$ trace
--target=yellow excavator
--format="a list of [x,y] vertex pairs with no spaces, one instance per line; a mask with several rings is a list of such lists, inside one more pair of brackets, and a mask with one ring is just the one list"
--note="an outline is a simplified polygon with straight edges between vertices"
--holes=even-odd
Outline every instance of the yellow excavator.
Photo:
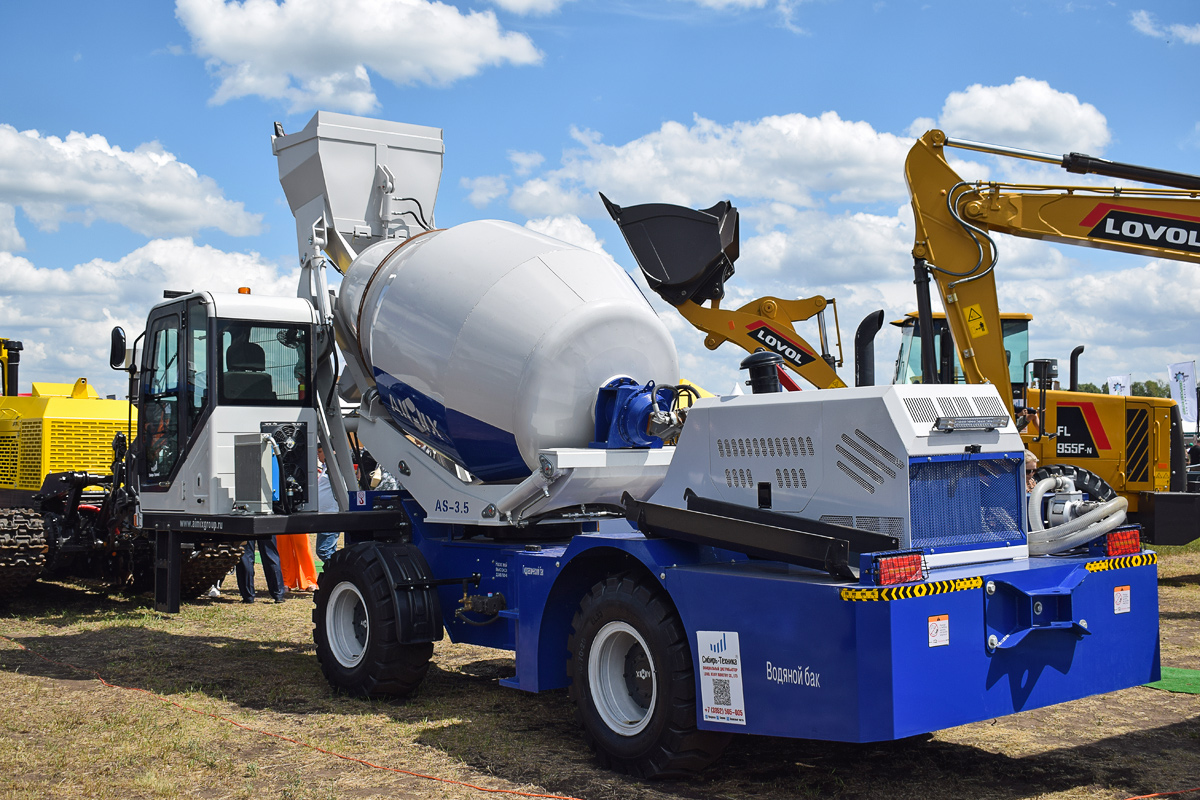
[[[1024,429],[1025,442],[1045,470],[1067,472],[1083,490],[1104,500],[1116,493],[1127,498],[1131,520],[1141,523],[1148,542],[1179,545],[1200,538],[1200,494],[1187,494],[1183,430],[1177,405],[1166,399],[1088,394],[1076,390],[1078,347],[1072,355],[1070,390],[1058,390],[1056,359],[1029,359],[1027,334],[1023,346],[1012,344],[1013,321],[1000,314],[994,277],[999,253],[993,232],[1182,261],[1200,262],[1200,177],[1100,159],[1076,153],[1058,156],[951,138],[934,129],[920,138],[907,155],[905,171],[915,217],[914,273],[918,291],[918,311],[910,343],[919,335],[920,371],[906,377],[941,382],[993,383],[1016,415],[1037,410],[1041,424]],[[1074,174],[1093,174],[1154,185],[1114,188],[1083,185],[1033,185],[963,180],[949,164],[944,153],[947,147],[1055,164]],[[961,372],[958,376],[938,336],[939,323],[948,330]],[[946,312],[941,321],[932,313],[928,285],[935,282]]]

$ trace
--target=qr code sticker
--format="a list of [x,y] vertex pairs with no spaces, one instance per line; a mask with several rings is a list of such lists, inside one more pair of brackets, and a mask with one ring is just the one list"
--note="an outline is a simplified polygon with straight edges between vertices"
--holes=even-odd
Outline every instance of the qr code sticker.
[[713,678],[713,703],[717,706],[729,706],[732,702],[731,698],[730,683],[728,679]]

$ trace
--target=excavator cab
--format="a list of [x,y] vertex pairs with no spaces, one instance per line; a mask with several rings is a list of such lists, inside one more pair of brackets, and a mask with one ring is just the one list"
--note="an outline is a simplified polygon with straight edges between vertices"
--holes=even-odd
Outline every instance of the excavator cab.
[[[1028,314],[1006,313],[1000,315],[1002,332],[1010,379],[1016,400],[1024,384],[1024,365],[1029,359],[1029,323],[1033,317]],[[926,382],[922,373],[922,340],[917,312],[909,312],[905,317],[890,323],[902,329],[902,339],[892,383],[897,384]],[[954,347],[944,313],[933,313],[934,329],[935,361],[938,366],[938,376],[931,382],[944,383],[966,383],[965,377]]]

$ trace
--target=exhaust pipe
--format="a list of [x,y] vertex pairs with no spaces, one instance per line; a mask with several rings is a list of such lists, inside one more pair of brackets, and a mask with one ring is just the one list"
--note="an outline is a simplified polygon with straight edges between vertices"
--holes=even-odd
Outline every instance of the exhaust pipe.
[[874,339],[883,324],[884,313],[881,309],[866,316],[857,328],[855,335],[855,386],[875,386]]

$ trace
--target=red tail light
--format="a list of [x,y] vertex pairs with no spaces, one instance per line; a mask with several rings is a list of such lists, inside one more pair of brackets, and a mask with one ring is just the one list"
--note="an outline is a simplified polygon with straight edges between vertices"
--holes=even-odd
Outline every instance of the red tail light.
[[1140,534],[1137,528],[1126,530],[1119,530],[1108,533],[1106,537],[1106,553],[1110,557],[1138,554],[1141,550]]
[[924,580],[927,574],[927,570],[922,553],[918,552],[899,554],[899,555],[879,557],[876,562],[877,585],[887,585],[914,582]]

